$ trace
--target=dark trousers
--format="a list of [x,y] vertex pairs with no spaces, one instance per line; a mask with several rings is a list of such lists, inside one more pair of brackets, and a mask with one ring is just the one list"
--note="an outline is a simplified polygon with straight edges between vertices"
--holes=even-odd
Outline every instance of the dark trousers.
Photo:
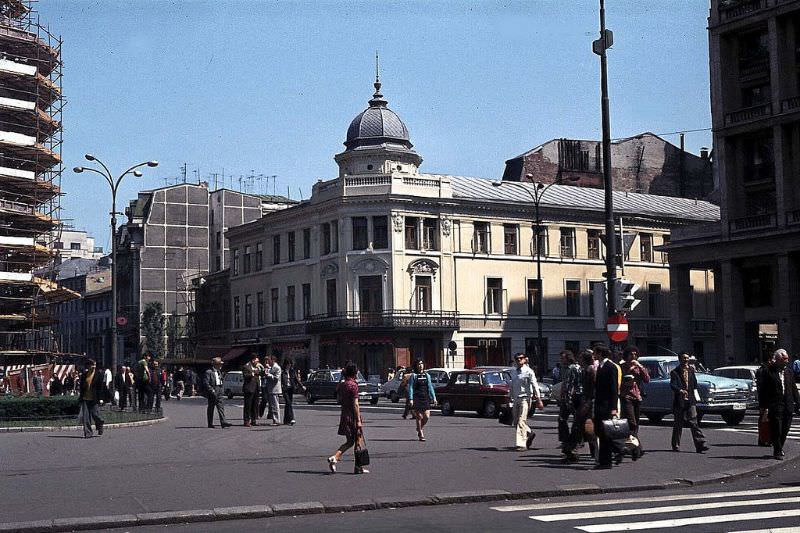
[[163,391],[163,387],[160,385],[156,386],[153,386],[152,390],[154,391],[154,406],[157,411],[161,410],[161,400]]
[[147,394],[145,384],[141,383],[136,383],[137,400],[139,411],[143,411],[147,409]]
[[774,455],[779,455],[781,454],[791,426],[792,420],[792,412],[788,410],[777,410],[773,413],[771,408],[768,413],[768,417],[772,439],[773,451]]
[[566,446],[570,440],[570,431],[569,420],[570,416],[574,414],[574,408],[572,402],[565,400],[560,403],[558,422],[558,437],[563,446]]
[[124,410],[127,408],[129,391],[127,387],[119,389],[119,406],[120,410]]
[[610,413],[600,413],[595,415],[594,422],[595,432],[599,440],[598,459],[599,466],[611,466],[614,447],[612,440],[608,439],[604,433],[603,428],[603,420],[610,420],[612,417]]
[[100,417],[98,401],[93,401],[81,400],[81,402],[84,406],[85,410],[83,421],[84,436],[88,437],[92,435],[92,421],[94,421],[95,426],[99,431],[102,427],[104,423],[103,419]]
[[258,416],[259,395],[258,391],[252,392],[244,391],[244,397],[243,416],[244,422],[256,423]]
[[699,426],[697,419],[697,412],[695,406],[688,406],[683,408],[674,408],[673,412],[674,422],[672,436],[672,447],[676,448],[680,447],[680,443],[683,427],[689,427],[691,432],[695,448],[698,449],[705,445],[706,440],[702,431]]
[[219,391],[209,391],[207,398],[208,405],[207,406],[207,421],[209,427],[213,427],[213,420],[214,410],[216,409],[219,419],[220,425],[226,425],[225,413],[221,387]]
[[[152,411],[154,404],[154,391],[153,387],[150,383],[144,384],[145,398],[146,403],[145,408],[148,411]],[[141,403],[140,406],[141,408]]]
[[287,388],[282,391],[284,402],[284,424],[288,424],[294,421],[293,402],[294,392],[294,388]]
[[622,415],[628,422],[631,434],[638,437],[639,422],[641,402],[637,400],[622,399]]

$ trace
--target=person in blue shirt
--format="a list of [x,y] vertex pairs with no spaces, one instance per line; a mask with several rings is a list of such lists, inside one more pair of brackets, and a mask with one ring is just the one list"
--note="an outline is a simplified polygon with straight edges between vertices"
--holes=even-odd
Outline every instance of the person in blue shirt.
[[420,441],[426,441],[423,430],[430,417],[430,407],[437,402],[431,377],[424,369],[424,362],[421,360],[417,360],[414,367],[414,372],[409,379],[408,386],[408,396],[410,405],[416,422],[418,437]]

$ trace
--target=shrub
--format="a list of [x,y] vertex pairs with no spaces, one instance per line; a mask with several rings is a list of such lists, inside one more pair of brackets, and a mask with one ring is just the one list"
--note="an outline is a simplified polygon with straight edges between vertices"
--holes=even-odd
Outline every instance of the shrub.
[[35,419],[73,416],[77,416],[79,412],[78,396],[56,396],[54,397],[0,397],[0,419]]

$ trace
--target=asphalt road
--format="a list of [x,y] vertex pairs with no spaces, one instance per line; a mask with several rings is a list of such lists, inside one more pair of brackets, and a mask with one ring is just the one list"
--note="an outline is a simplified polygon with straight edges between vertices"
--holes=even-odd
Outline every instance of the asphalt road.
[[[365,406],[366,432],[373,462],[371,475],[352,476],[352,455],[347,455],[337,475],[329,475],[325,458],[343,441],[336,433],[339,409],[334,404],[298,405],[296,426],[213,429],[205,428],[205,403],[202,398],[164,403],[167,421],[149,427],[108,429],[102,437],[85,440],[78,431],[46,433],[16,433],[0,435],[3,453],[0,463],[0,522],[214,508],[313,501],[353,503],[383,497],[406,498],[467,490],[496,489],[517,492],[553,489],[588,484],[619,489],[734,470],[763,462],[770,450],[757,447],[749,423],[734,431],[710,418],[704,424],[712,449],[706,456],[688,452],[676,454],[669,449],[670,426],[642,426],[641,436],[648,453],[636,463],[628,461],[610,471],[594,471],[587,456],[578,464],[561,465],[557,439],[555,407],[548,407],[532,419],[538,435],[531,452],[512,452],[513,432],[508,426],[464,412],[450,418],[435,415],[426,431],[428,442],[418,442],[412,421],[401,420],[398,406],[383,402],[377,407]],[[232,422],[241,424],[241,401],[233,401],[226,406]],[[793,441],[786,450],[791,455],[798,452],[798,441]],[[496,520],[514,514],[497,512]],[[684,449],[692,449],[687,432]]]
[[[635,529],[650,532],[665,532],[708,533],[753,531],[783,533],[800,531],[800,512],[796,503],[800,500],[800,468],[797,463],[785,465],[767,475],[751,476],[732,482],[641,494],[612,494],[504,502],[480,503],[291,517],[279,517],[260,520],[244,520],[203,524],[203,531],[223,533],[228,532],[267,531],[300,532],[324,529],[328,533],[397,530],[436,532],[452,532],[525,531],[548,533],[612,532]],[[139,533],[181,533],[198,531],[197,524],[144,527],[133,530]]]

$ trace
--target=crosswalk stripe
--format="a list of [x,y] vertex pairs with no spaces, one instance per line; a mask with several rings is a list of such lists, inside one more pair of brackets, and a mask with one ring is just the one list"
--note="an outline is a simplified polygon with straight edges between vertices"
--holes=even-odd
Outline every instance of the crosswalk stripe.
[[[691,500],[712,499],[732,497],[759,496],[774,494],[780,494],[800,492],[800,487],[784,487],[742,491],[733,491],[692,494],[647,497],[646,502],[658,502]],[[528,511],[543,509],[559,509],[633,503],[642,503],[642,498],[622,498],[616,499],[562,502],[558,503],[546,503],[510,505],[491,507],[494,511],[505,512]]]
[[787,503],[798,503],[798,497],[794,497],[752,500],[743,500],[694,504],[690,506],[679,505],[633,509],[618,509],[579,513],[565,513],[535,516],[528,517],[538,521],[548,522],[601,518],[625,516],[635,513],[644,515],[681,512],[719,508],[786,504]]
[[732,531],[728,533],[798,533],[800,530],[800,526],[790,526],[788,527],[772,527],[768,529],[749,529],[746,531]]
[[691,525],[759,520],[800,516],[800,509],[786,510],[707,516],[651,521],[574,526],[575,528],[589,533],[607,533],[619,531],[625,531],[675,527]]

